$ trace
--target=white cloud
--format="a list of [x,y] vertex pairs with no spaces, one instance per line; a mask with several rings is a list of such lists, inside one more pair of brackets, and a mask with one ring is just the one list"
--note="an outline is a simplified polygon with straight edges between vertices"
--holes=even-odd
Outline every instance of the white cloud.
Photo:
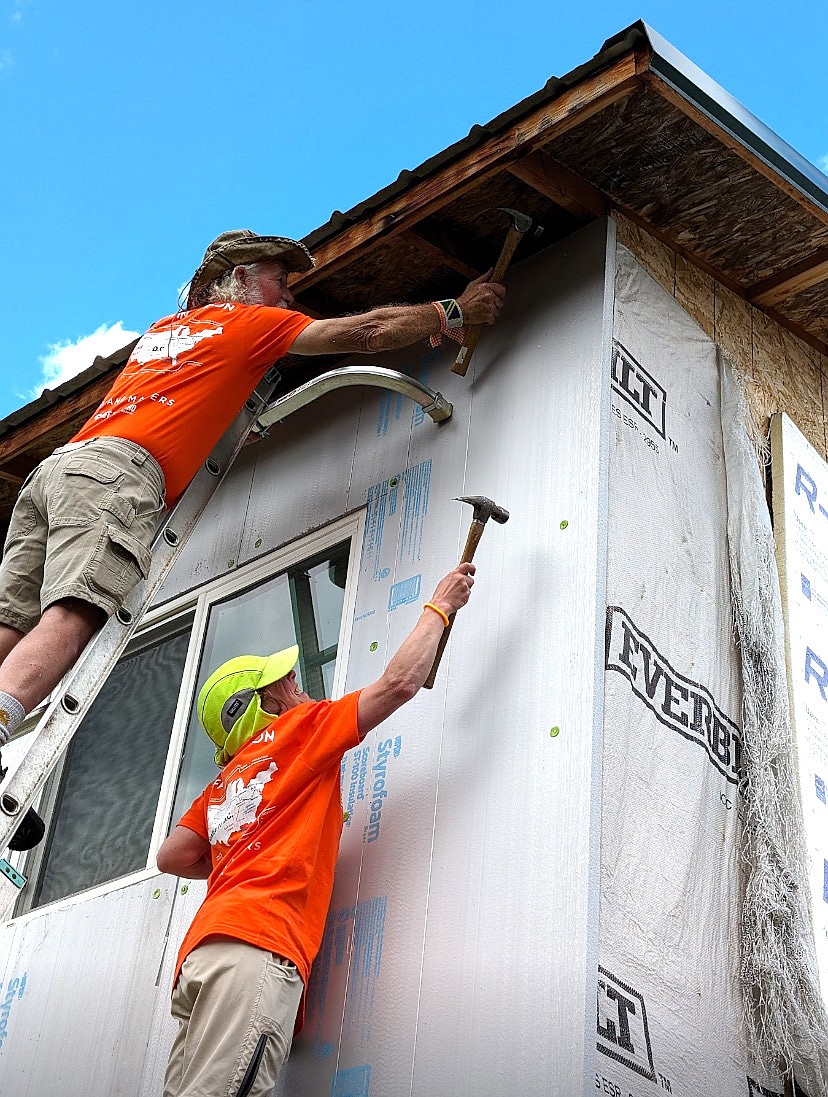
[[90,335],[83,336],[74,341],[65,341],[49,345],[47,353],[39,358],[41,369],[41,379],[36,386],[23,396],[29,400],[36,399],[45,388],[54,388],[80,373],[91,365],[97,355],[106,356],[136,338],[141,333],[125,329],[121,320],[111,325],[102,325]]
[[817,160],[817,166],[824,174],[828,175],[828,155],[822,157]]

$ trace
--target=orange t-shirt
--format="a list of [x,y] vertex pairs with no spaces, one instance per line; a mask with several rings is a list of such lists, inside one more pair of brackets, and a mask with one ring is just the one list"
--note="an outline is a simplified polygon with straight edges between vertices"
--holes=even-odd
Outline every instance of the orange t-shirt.
[[273,307],[233,303],[209,305],[159,320],[139,340],[121,374],[99,407],[72,440],[85,440],[101,436],[114,436],[132,440],[145,447],[159,463],[165,475],[168,502],[173,503],[181,494],[269,367],[288,352],[295,337],[313,320],[300,313]]
[[359,742],[357,719],[358,690],[337,701],[308,702],[288,711],[242,747],[178,822],[210,841],[213,867],[204,901],[195,916],[180,948],[173,984],[188,953],[211,934],[228,936],[278,954],[295,963],[305,985],[322,939],[331,896],[343,818],[340,791],[340,764],[342,755]]

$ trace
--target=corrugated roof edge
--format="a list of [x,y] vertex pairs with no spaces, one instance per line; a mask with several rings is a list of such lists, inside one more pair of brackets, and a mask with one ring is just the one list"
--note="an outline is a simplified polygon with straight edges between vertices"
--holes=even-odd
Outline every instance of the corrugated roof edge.
[[128,344],[105,357],[97,356],[89,367],[85,370],[53,389],[44,389],[38,398],[0,420],[0,437],[47,409],[51,405],[81,389],[101,375],[111,370],[113,366],[125,364],[133,348],[139,340],[135,339]]

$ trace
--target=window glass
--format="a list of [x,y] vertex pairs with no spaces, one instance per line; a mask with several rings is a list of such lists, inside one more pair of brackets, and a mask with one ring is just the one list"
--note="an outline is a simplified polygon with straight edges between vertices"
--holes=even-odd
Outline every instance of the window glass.
[[332,686],[347,570],[349,543],[345,542],[290,569],[267,581],[215,604],[210,609],[171,822],[173,826],[195,798],[216,777],[215,748],[199,724],[195,712],[195,700],[203,683],[217,667],[227,660],[243,654],[269,655],[296,642],[300,648],[297,676],[304,690],[317,699],[329,697]]
[[190,621],[166,632],[161,640],[126,655],[116,666],[71,741],[61,776],[32,904],[37,907],[145,867],[188,646]]

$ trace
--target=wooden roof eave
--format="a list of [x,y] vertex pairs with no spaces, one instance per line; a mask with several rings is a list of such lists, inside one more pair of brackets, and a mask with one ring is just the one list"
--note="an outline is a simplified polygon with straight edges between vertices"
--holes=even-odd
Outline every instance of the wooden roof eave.
[[[334,235],[315,247],[316,267],[290,281],[292,290],[299,295],[336,271],[357,262],[379,244],[405,233],[415,232],[418,223],[444,206],[505,170],[510,170],[566,208],[589,209],[594,217],[598,209],[605,213],[605,203],[598,193],[561,167],[559,176],[560,184],[555,198],[554,170],[550,170],[545,185],[542,180],[543,172],[533,155],[553,133],[558,135],[633,91],[638,84],[642,57],[635,51],[631,51],[606,67],[520,118],[510,127],[474,148]],[[456,267],[456,257],[449,256],[449,265]]]

